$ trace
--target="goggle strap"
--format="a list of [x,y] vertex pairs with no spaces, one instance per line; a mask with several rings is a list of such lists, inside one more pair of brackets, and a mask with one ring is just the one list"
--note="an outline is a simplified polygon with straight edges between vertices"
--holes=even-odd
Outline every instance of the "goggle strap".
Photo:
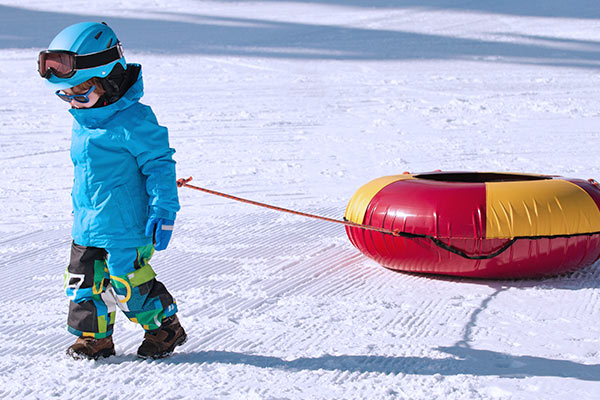
[[122,49],[120,43],[117,43],[117,45],[103,51],[95,53],[83,55],[75,55],[75,63],[74,70],[88,69],[108,64],[121,58],[123,55]]

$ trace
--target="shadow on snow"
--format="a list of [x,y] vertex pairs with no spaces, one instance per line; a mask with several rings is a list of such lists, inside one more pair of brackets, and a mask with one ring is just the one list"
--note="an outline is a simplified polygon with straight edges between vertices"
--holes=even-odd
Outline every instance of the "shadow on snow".
[[[440,10],[450,10],[468,12],[479,12],[509,15],[541,17],[595,19],[600,18],[600,9],[596,0],[574,0],[567,2],[560,0],[506,0],[500,1],[490,0],[468,1],[444,0],[296,0],[296,3],[319,4],[349,7],[394,9],[409,8]],[[226,3],[252,2],[256,0],[217,0]],[[280,0],[262,0],[276,3]]]
[[[0,36],[0,48],[45,48],[60,29],[73,23],[92,20],[105,21],[117,31],[125,49],[172,54],[221,55],[252,57],[265,57],[289,59],[356,60],[440,60],[449,59],[588,68],[600,69],[600,41],[575,40],[549,36],[536,36],[505,34],[512,40],[504,42],[451,37],[441,35],[407,32],[399,30],[382,30],[324,25],[270,21],[266,19],[236,18],[166,13],[156,13],[155,19],[141,19],[83,15],[37,11],[14,7],[0,6],[0,23],[3,27],[3,32]],[[175,21],[163,18],[180,19]]]
[[572,378],[589,381],[600,381],[600,364],[584,364],[566,360],[559,360],[527,355],[512,355],[494,351],[471,348],[472,330],[476,327],[478,316],[488,308],[490,302],[503,292],[508,290],[509,286],[498,284],[493,293],[485,298],[479,306],[473,310],[463,330],[462,339],[452,346],[440,347],[434,349],[453,357],[438,358],[359,355],[350,356],[346,355],[340,356],[326,355],[319,357],[304,357],[292,360],[286,360],[278,357],[255,355],[226,351],[205,351],[185,353],[178,353],[161,362],[177,364],[192,363],[219,363],[237,365],[248,365],[263,368],[275,368],[289,370],[322,370],[358,372],[373,372],[391,374],[433,375],[437,374],[445,376],[464,374],[478,376],[523,377],[557,377]]
[[450,347],[440,347],[435,350],[454,356],[443,358],[375,356],[339,356],[327,355],[312,358],[306,357],[290,360],[270,356],[254,355],[225,351],[206,351],[174,354],[171,358],[159,361],[167,364],[204,363],[217,363],[289,370],[304,370],[315,371],[320,370],[358,372],[372,372],[389,374],[438,375],[448,376],[462,374],[479,376],[522,377],[561,377],[592,381],[600,381],[600,364],[588,365],[565,360],[558,360],[532,356],[517,356],[491,351],[474,349],[457,345]]

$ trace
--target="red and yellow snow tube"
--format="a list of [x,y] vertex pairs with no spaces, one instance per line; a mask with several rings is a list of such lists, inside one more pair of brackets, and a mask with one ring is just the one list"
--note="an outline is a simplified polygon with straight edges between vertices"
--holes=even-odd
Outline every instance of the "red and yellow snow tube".
[[350,240],[361,252],[388,268],[401,271],[485,278],[527,278],[558,274],[591,265],[600,258],[600,189],[595,181],[543,175],[487,172],[434,172],[419,174],[406,174],[379,178],[360,188],[351,199],[346,210],[345,218],[351,222],[373,226],[401,233],[393,235],[350,226],[345,227]]

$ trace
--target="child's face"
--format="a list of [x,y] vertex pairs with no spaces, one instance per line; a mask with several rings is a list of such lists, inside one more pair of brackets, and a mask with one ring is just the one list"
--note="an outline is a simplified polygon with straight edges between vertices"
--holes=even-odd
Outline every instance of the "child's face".
[[[77,101],[73,99],[69,102],[73,108],[89,108],[93,106],[98,100],[100,96],[94,91],[88,95],[89,101],[86,103],[82,103]],[[68,95],[83,94],[86,92],[84,91],[74,91],[72,87],[68,89],[64,89],[63,92]]]

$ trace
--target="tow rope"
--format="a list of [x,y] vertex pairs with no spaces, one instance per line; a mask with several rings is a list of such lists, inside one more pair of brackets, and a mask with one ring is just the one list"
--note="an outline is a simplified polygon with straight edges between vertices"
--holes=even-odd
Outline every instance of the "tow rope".
[[383,228],[357,223],[345,220],[339,220],[284,208],[238,197],[212,190],[188,184],[192,179],[192,177],[185,179],[180,179],[176,182],[178,187],[186,187],[214,195],[230,199],[236,201],[261,207],[273,210],[292,214],[320,220],[374,231],[395,236],[402,236],[409,237],[420,236],[402,232],[399,230],[390,230]]
[[212,190],[189,184],[193,177],[178,179],[176,185],[180,188],[185,187],[206,193],[226,198],[232,200],[261,207],[273,210],[287,213],[352,227],[391,235],[396,237],[429,239],[437,246],[445,250],[453,253],[470,260],[480,260],[493,258],[499,255],[509,248],[518,238],[514,238],[510,240],[498,250],[492,253],[484,255],[470,255],[461,250],[447,244],[438,238],[430,235],[410,233],[399,230],[391,230],[366,224],[355,223],[347,220],[340,220],[303,212],[293,210],[271,205],[235,196]]

